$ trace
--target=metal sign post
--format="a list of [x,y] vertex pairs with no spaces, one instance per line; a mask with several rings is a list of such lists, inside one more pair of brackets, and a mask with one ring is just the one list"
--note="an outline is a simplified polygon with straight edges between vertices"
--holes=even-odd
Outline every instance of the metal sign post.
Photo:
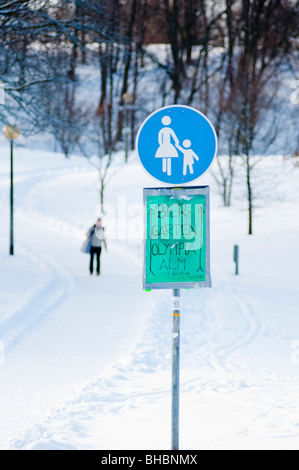
[[172,388],[171,393],[172,403],[171,442],[172,450],[179,450],[179,400],[180,390],[179,386],[180,378],[180,325],[181,303],[180,288],[211,287],[210,266],[210,216],[209,187],[203,186],[201,187],[165,188],[148,188],[144,190],[145,224],[143,283],[144,289],[172,289]]
[[[179,450],[179,400],[180,360],[180,288],[211,287],[210,266],[210,203],[208,186],[194,187],[186,187],[144,188],[145,227],[143,281],[144,290],[159,289],[172,289],[172,403],[172,450]],[[159,109],[150,115],[141,125],[136,138],[136,148],[142,167],[155,179],[169,185],[184,185],[195,180],[207,171],[216,155],[218,147],[217,135],[213,126],[207,117],[194,108],[181,105],[174,105]]]
[[172,445],[172,450],[179,450],[179,399],[180,365],[180,289],[173,289],[172,308],[172,439],[171,437]]

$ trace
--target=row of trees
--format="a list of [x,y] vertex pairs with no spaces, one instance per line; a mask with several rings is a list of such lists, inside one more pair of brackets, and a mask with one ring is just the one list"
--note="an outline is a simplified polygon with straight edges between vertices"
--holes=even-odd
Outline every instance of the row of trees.
[[[0,120],[23,119],[22,126],[23,133],[47,131],[53,134],[67,158],[76,149],[89,158],[96,154],[99,167],[102,205],[104,200],[104,189],[111,164],[116,150],[133,148],[136,131],[145,114],[165,104],[181,103],[193,106],[207,114],[215,125],[224,157],[217,157],[218,171],[214,175],[225,206],[230,206],[237,157],[241,157],[245,167],[248,208],[248,232],[252,234],[254,200],[252,173],[256,160],[255,155],[263,156],[279,136],[278,116],[281,111],[281,84],[286,74],[297,79],[299,2],[295,0],[112,0],[58,0],[54,1],[35,0],[0,0],[0,79],[4,82],[7,98],[5,107],[0,107]],[[98,90],[97,101],[89,91],[95,81]],[[293,142],[291,152],[297,151],[298,137]],[[92,76],[84,71],[85,65],[95,72]],[[293,105],[292,112],[299,112]]]

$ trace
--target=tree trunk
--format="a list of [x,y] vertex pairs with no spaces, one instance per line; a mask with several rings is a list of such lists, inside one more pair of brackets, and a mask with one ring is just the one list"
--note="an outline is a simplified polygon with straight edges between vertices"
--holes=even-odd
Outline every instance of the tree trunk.
[[227,207],[230,207],[231,203],[232,190],[234,173],[233,166],[233,157],[231,154],[229,157],[229,185],[227,199]]
[[247,188],[248,208],[248,235],[252,235],[253,233],[253,197],[252,193],[251,172],[250,159],[249,155],[247,155],[246,160],[247,165],[246,168],[246,174]]
[[223,203],[224,207],[227,207],[228,206],[227,201],[227,182],[226,177],[223,181]]
[[105,190],[104,179],[100,176],[100,203],[101,211],[102,215],[104,211],[104,188]]

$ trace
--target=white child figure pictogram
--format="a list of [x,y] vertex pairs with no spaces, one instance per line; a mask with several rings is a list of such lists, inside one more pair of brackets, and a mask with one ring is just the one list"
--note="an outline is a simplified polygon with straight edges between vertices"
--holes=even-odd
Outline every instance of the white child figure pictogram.
[[187,167],[188,167],[191,174],[195,173],[193,169],[194,159],[198,161],[199,161],[199,158],[191,148],[191,140],[187,139],[183,141],[183,147],[176,143],[176,147],[182,152],[184,157],[183,164],[183,175],[187,175]]

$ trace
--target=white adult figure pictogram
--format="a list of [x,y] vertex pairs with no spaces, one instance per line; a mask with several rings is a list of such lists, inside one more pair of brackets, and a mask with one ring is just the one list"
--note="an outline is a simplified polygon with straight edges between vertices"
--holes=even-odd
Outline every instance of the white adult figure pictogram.
[[159,147],[156,153],[155,158],[162,158],[162,169],[164,173],[167,172],[167,175],[171,176],[171,159],[179,157],[178,153],[175,147],[172,143],[172,138],[175,144],[175,145],[179,145],[179,141],[174,131],[169,127],[168,127],[171,123],[171,118],[168,116],[164,116],[162,119],[162,123],[165,127],[160,130],[158,136]]

